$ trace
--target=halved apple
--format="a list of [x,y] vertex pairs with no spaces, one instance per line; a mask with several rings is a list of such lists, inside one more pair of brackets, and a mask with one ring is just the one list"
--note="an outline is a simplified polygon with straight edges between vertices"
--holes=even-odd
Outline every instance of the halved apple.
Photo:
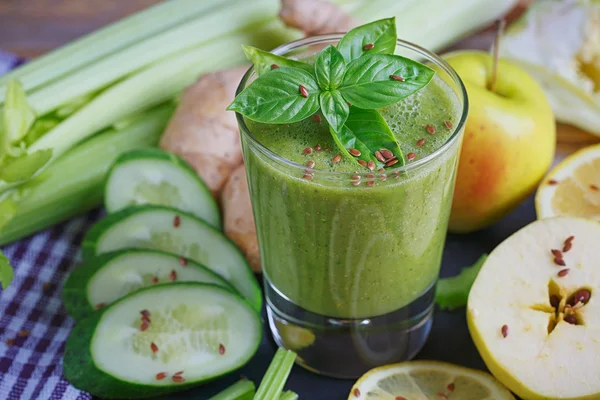
[[479,273],[469,295],[467,317],[470,333],[484,361],[495,377],[524,400],[545,399],[600,399],[600,223],[580,218],[560,217],[536,221],[509,237],[492,252]]

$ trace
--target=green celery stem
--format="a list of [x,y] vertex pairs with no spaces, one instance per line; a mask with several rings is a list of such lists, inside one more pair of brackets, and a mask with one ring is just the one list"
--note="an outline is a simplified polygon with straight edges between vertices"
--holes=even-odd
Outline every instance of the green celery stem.
[[297,400],[299,397],[295,392],[289,391],[285,391],[279,398],[279,400]]
[[255,386],[253,382],[248,380],[241,380],[229,387],[215,396],[212,397],[208,400],[252,400],[254,396],[255,392]]
[[156,146],[175,106],[170,102],[140,115],[139,119],[123,130],[108,130],[84,142],[61,157],[37,178],[22,185],[18,190],[14,190],[0,201],[0,210],[11,202],[17,202],[17,211],[0,230],[0,245],[7,244],[77,215],[101,206],[103,199],[103,189],[105,176],[114,160],[122,153],[139,148]]
[[277,351],[275,356],[266,372],[260,385],[254,400],[268,400],[279,399],[285,384],[293,366],[297,355],[292,351],[279,348]]

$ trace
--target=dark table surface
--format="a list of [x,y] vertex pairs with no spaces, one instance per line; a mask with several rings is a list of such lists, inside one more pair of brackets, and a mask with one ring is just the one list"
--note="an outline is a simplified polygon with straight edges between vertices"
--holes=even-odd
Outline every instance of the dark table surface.
[[[464,235],[449,235],[444,253],[441,277],[456,275],[461,268],[472,264],[485,252],[489,253],[506,238],[535,219],[535,214],[533,197],[530,197],[513,212],[492,227],[475,233]],[[416,358],[450,362],[469,367],[486,370],[485,365],[479,355],[470,337],[466,323],[465,308],[451,312],[436,310],[432,332],[425,346]],[[264,338],[259,350],[251,362],[240,370],[201,388],[169,396],[168,400],[205,400],[222,390],[244,376],[258,384],[267,368],[276,350],[276,346],[272,340],[266,324]],[[302,400],[343,400],[347,398],[354,381],[329,378],[320,376],[295,366],[285,388],[295,391]]]

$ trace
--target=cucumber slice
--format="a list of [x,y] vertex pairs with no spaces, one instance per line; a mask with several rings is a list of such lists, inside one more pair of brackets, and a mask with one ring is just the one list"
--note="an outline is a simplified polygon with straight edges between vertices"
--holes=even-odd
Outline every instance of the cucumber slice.
[[206,266],[224,278],[252,304],[259,311],[262,304],[262,295],[256,279],[239,249],[223,234],[195,216],[171,208],[159,206],[137,206],[128,208],[108,216],[93,226],[84,239],[82,244],[83,256],[86,261],[96,255],[118,250],[131,248],[163,250],[186,258]]
[[198,282],[211,283],[234,290],[232,286],[218,274],[195,262],[169,253],[153,250],[145,250],[131,249],[103,254],[91,259],[84,265],[74,270],[69,277],[63,289],[62,298],[68,313],[77,321],[82,319],[90,314],[96,309],[102,308],[127,295],[142,288],[158,284],[169,283],[175,280],[179,282]]
[[221,219],[219,209],[208,188],[191,167],[182,159],[175,155],[156,148],[148,148],[130,151],[117,158],[108,174],[105,190],[105,207],[110,214],[131,206],[148,204],[168,206],[190,213],[204,220],[216,228],[221,229]]
[[[77,324],[67,341],[64,358],[64,375],[73,386],[102,398],[144,398],[186,389],[230,372],[247,363],[258,349],[262,336],[262,326],[260,317],[244,299],[230,290],[210,284],[186,282],[165,284],[146,288],[133,293]],[[144,330],[141,313],[144,309],[149,322]],[[178,378],[174,378],[178,371],[183,371]]]

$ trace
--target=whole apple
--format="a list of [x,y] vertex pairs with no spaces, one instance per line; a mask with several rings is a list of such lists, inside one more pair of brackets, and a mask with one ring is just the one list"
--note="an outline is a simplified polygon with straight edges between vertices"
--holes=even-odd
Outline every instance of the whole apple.
[[489,90],[494,60],[491,55],[480,51],[461,51],[448,54],[444,57],[462,79],[467,90],[470,107],[461,152],[449,226],[451,232],[465,233],[488,227],[511,211],[533,192],[551,165],[555,153],[556,131],[554,116],[542,89],[530,75],[518,66],[506,60],[499,60],[494,91]]

